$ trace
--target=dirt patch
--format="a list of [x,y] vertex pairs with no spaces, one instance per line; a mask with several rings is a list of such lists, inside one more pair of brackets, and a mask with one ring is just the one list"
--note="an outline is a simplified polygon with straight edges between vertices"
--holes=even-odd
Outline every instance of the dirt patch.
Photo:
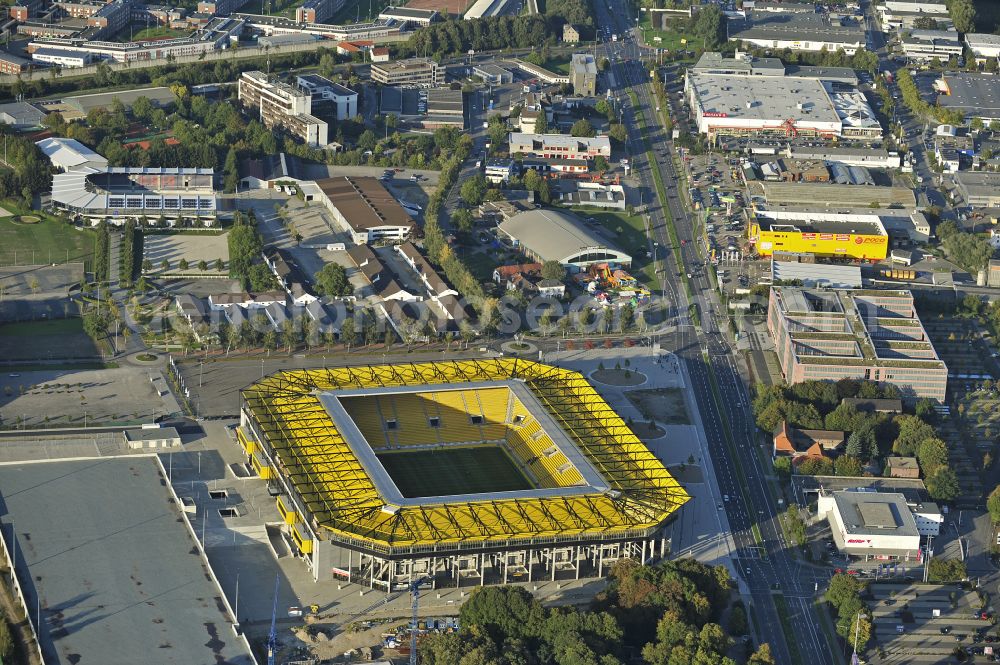
[[647,422],[634,422],[629,426],[640,439],[645,440],[657,439],[665,435],[665,430],[656,426],[657,425]]
[[592,379],[607,385],[623,387],[642,385],[646,380],[646,376],[639,372],[626,369],[601,369],[594,372],[590,375]]
[[410,0],[405,6],[409,8],[420,9],[434,9],[443,12],[448,12],[454,15],[459,15],[463,14],[470,3],[466,0]]
[[635,390],[624,393],[643,415],[646,419],[653,420],[670,425],[686,425],[691,424],[681,389],[677,388],[665,388],[661,389]]

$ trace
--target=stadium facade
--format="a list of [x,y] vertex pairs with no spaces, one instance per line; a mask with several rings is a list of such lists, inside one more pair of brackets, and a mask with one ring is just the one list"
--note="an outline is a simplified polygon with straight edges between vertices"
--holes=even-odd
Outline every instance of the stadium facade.
[[276,497],[287,537],[317,580],[338,579],[388,591],[402,589],[415,582],[441,587],[603,576],[614,561],[628,557],[644,563],[666,554],[665,526],[689,497],[667,470],[578,372],[514,358],[289,370],[265,378],[242,391],[239,440],[249,460]]

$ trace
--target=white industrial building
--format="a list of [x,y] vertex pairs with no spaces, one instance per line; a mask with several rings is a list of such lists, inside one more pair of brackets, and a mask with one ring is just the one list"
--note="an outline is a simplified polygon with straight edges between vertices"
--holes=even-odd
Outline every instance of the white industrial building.
[[827,51],[834,52],[842,48],[847,55],[852,55],[859,49],[865,48],[866,38],[863,24],[852,21],[840,22],[814,12],[754,12],[747,18],[730,20],[728,26],[729,40],[769,49],[808,51]]
[[952,57],[958,57],[962,55],[964,46],[957,32],[941,30],[919,30],[915,29],[903,34],[900,39],[900,44],[908,61],[921,63],[930,62],[935,59],[946,62]]
[[712,138],[718,135],[750,135],[792,137],[803,135],[831,138],[838,137],[866,140],[882,139],[882,129],[863,94],[854,87],[842,83],[802,76],[787,76],[783,67],[755,70],[745,73],[736,69],[727,74],[720,68],[710,72],[696,68],[685,75],[685,95],[700,132]]
[[895,30],[913,28],[916,21],[922,18],[930,18],[937,22],[939,29],[950,30],[955,30],[944,0],[885,0],[875,6],[881,27],[884,32]]
[[1000,57],[1000,35],[981,33],[967,33],[965,36],[965,42],[977,63],[981,64],[993,59]]
[[836,491],[820,493],[817,506],[818,515],[828,520],[835,545],[841,553],[867,560],[874,559],[919,560],[921,534],[917,526],[915,517],[903,494],[868,491]]

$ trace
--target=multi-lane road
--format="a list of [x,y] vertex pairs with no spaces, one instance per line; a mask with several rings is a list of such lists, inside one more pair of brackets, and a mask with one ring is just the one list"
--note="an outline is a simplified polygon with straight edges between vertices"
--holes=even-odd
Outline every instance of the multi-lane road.
[[[715,476],[728,522],[733,545],[733,569],[748,594],[757,635],[761,641],[770,643],[777,662],[793,663],[773,598],[782,593],[795,632],[795,647],[804,663],[836,664],[813,607],[818,582],[821,587],[829,575],[824,570],[800,563],[789,552],[777,517],[781,508],[768,485],[767,471],[759,449],[742,362],[719,327],[719,301],[702,268],[704,260],[698,254],[693,225],[684,207],[673,162],[674,147],[663,127],[643,60],[651,55],[629,35],[635,22],[623,0],[612,0],[608,3],[596,2],[598,24],[621,36],[617,42],[603,43],[599,55],[612,61],[612,78],[619,98],[627,102],[631,91],[638,103],[625,109],[633,169],[645,194],[651,245],[655,245],[662,291],[669,304],[674,323],[660,341],[684,361],[699,410]],[[667,200],[658,200],[652,169],[659,170]],[[680,245],[673,244],[668,227],[672,222]],[[700,314],[695,321],[688,314],[692,302]],[[691,275],[689,292],[681,275]]]

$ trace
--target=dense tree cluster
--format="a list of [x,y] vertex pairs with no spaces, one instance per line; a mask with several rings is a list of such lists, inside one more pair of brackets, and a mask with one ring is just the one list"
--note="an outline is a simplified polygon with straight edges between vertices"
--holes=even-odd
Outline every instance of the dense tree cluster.
[[953,558],[932,557],[928,564],[928,581],[941,583],[958,582],[967,579],[968,575],[965,563],[961,559]]
[[[757,386],[753,406],[757,425],[771,433],[784,421],[798,428],[843,431],[848,433],[844,454],[833,460],[823,457],[804,460],[796,469],[800,474],[858,476],[863,473],[865,464],[878,462],[887,455],[916,456],[930,495],[939,500],[952,500],[959,492],[957,479],[948,464],[948,448],[933,426],[935,413],[929,399],[917,402],[916,414],[878,414],[862,411],[842,402],[843,398],[857,397],[869,399],[884,398],[899,398],[899,392],[894,386],[843,378],[839,382],[809,381],[792,385]],[[777,458],[775,465],[780,472],[791,472],[790,462],[785,458]]]
[[[629,654],[641,653],[643,662],[653,665],[731,665],[733,661],[727,655],[733,640],[716,621],[729,600],[729,576],[723,567],[710,568],[691,559],[682,559],[645,567],[626,559],[614,564],[608,590],[599,596],[591,609],[545,608],[521,587],[487,587],[476,590],[460,610],[460,633],[429,635],[420,645],[420,661],[432,665],[464,665],[473,663],[487,665],[616,665],[629,661]],[[750,662],[760,665],[774,664],[768,645],[763,645]]]
[[345,268],[339,264],[335,263],[327,263],[324,267],[317,272],[315,276],[315,284],[320,295],[337,297],[351,294],[353,290],[347,277]]
[[4,133],[4,160],[11,170],[4,169],[0,176],[0,198],[21,198],[26,207],[31,207],[34,195],[49,189],[51,182],[51,170],[50,163],[37,146],[28,138]]
[[976,11],[973,0],[946,0],[946,4],[951,18],[956,30],[963,33],[975,31]]
[[[264,265],[256,262],[261,260],[261,253],[263,246],[263,240],[256,226],[256,218],[252,210],[246,218],[238,211],[234,216],[233,226],[228,235],[230,277],[241,281],[244,288],[248,289],[252,288],[251,277],[255,272],[254,265]],[[268,270],[265,264],[264,270]]]
[[858,653],[862,651],[869,641],[872,634],[872,626],[869,609],[861,597],[867,583],[851,575],[839,573],[832,578],[824,599],[833,606],[837,616],[837,622],[836,629],[838,634],[853,646],[856,640]]
[[431,262],[439,266],[450,283],[474,303],[480,303],[481,313],[487,307],[482,286],[468,268],[453,252],[440,225],[439,218],[445,197],[450,188],[455,185],[462,163],[472,150],[472,140],[468,134],[462,134],[449,128],[436,130],[433,136],[435,146],[444,154],[450,155],[443,162],[436,191],[430,196],[425,212],[424,244]]
[[937,234],[950,260],[974,275],[984,268],[993,256],[994,250],[984,235],[961,231],[953,221],[949,220],[938,225]]
[[[120,247],[119,268],[119,279],[121,286],[126,287],[130,286],[137,266],[136,246],[137,242],[136,224],[134,220],[128,219],[125,223],[122,240]],[[137,255],[141,256],[141,252]]]
[[[407,42],[399,47],[399,56],[432,55],[438,58],[453,54],[465,54],[468,50],[483,51],[517,48],[533,48],[544,44],[557,25],[561,35],[561,25],[567,21],[549,16],[529,15],[486,17],[472,20],[452,19],[433,24],[414,33]],[[578,3],[582,0],[564,0],[568,4]],[[588,15],[588,24],[592,22]]]
[[94,280],[100,284],[108,281],[110,268],[110,234],[107,222],[101,221],[98,226],[95,236],[94,263],[93,268]]

